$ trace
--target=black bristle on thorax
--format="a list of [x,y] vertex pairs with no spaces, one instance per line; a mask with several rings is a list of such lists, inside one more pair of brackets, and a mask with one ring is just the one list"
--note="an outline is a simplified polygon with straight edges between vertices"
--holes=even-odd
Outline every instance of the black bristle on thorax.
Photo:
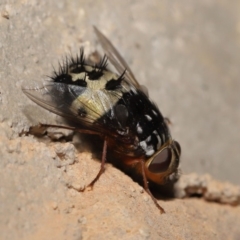
[[[108,60],[107,56],[105,54],[104,56],[99,63],[92,66],[89,62],[85,60],[84,52],[84,48],[80,48],[80,52],[75,57],[71,56],[70,57],[66,57],[62,63],[59,63],[59,69],[57,72],[54,68],[53,74],[54,75],[50,77],[53,82],[68,84],[86,87],[86,78],[87,76],[89,80],[99,80],[103,75],[105,73],[103,72],[107,70]],[[82,77],[78,79],[73,81],[72,77],[75,73],[76,76],[78,74]],[[89,71],[89,67],[90,65],[90,69]]]
[[126,70],[118,77],[118,79],[117,80],[113,79],[108,81],[105,87],[106,90],[110,90],[110,91],[112,90],[113,91],[121,88],[121,84],[123,79],[124,79],[124,77]]

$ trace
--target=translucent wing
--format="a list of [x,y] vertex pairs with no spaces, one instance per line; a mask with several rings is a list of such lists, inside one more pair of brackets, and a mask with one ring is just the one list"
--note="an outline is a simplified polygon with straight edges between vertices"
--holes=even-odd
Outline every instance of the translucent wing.
[[[115,91],[107,92],[103,89],[97,91],[91,88],[68,84],[52,82],[49,81],[40,87],[30,88],[22,88],[23,92],[34,102],[44,108],[56,114],[74,121],[81,124],[82,127],[111,137],[115,137],[129,132],[126,125],[126,121],[129,115],[127,108],[121,104],[116,106],[115,104],[120,100],[122,96],[121,92]],[[135,139],[129,135],[125,137],[129,140],[127,141],[132,141]],[[125,83],[126,90],[129,90],[127,81]]]
[[139,84],[127,63],[112,44],[106,37],[107,36],[103,35],[94,25],[94,30],[106,54],[110,61],[119,73],[121,75],[126,69],[125,75],[124,75],[126,79],[138,89],[142,89],[141,88]]
[[[108,105],[107,106],[110,110],[112,107],[109,99],[102,98],[99,103],[98,108],[93,104],[86,104],[86,102],[94,101],[93,102],[100,100],[95,98],[97,97],[92,95],[89,89],[84,87],[69,84],[50,82],[48,82],[43,85],[44,86],[32,88],[22,88],[23,92],[33,101],[37,104],[46,109],[56,114],[81,123],[88,126],[91,126],[95,120],[101,117],[105,110],[101,101],[104,101],[104,106]],[[84,97],[84,101],[80,100]]]

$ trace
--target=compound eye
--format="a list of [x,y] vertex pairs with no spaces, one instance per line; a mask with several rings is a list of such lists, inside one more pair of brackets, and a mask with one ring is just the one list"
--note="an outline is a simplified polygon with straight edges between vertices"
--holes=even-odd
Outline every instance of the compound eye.
[[168,169],[171,162],[172,156],[172,152],[170,148],[164,148],[159,154],[155,156],[151,162],[148,167],[148,170],[153,173],[159,173],[164,172]]

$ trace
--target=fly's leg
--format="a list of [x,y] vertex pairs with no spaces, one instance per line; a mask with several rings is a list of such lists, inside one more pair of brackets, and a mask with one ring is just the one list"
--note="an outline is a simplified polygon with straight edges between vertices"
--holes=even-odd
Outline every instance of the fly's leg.
[[95,183],[99,178],[105,170],[106,157],[107,151],[107,141],[105,137],[104,142],[102,156],[101,165],[100,169],[97,175],[91,182],[91,183],[86,186],[88,187],[84,187],[84,188],[80,190],[82,192],[86,190],[87,189],[92,190],[93,187]]
[[76,127],[65,126],[61,125],[60,125],[44,124],[39,123],[40,127],[51,128],[55,128],[66,129],[81,133],[88,134],[96,135],[100,135],[100,134],[94,131],[93,131],[86,129],[80,129]]
[[[106,137],[104,140],[102,156],[101,165],[100,169],[96,177],[85,187],[79,190],[82,192],[89,188],[91,191],[95,183],[99,178],[101,176],[105,169],[106,156],[107,152],[107,142]],[[86,129],[81,129],[73,127],[60,125],[42,124],[39,125],[42,127],[46,127],[46,128],[50,127],[55,128],[60,128],[65,129],[72,130],[76,132],[87,134],[97,135],[101,135],[100,133],[96,132]]]
[[149,191],[148,183],[145,172],[144,163],[144,161],[142,160],[140,160],[142,172],[143,179],[145,192],[146,191],[149,194],[157,208],[160,210],[161,214],[166,212],[164,210],[160,205],[159,205],[156,199],[152,194],[150,190]]

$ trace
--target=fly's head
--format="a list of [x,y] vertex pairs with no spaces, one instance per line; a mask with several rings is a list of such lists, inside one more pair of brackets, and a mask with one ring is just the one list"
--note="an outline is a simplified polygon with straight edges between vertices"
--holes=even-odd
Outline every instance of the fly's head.
[[178,142],[173,140],[170,140],[165,144],[150,158],[146,161],[145,165],[147,178],[154,182],[158,184],[164,184],[168,178],[172,173],[176,173],[178,168],[181,152],[181,148],[179,143]]

